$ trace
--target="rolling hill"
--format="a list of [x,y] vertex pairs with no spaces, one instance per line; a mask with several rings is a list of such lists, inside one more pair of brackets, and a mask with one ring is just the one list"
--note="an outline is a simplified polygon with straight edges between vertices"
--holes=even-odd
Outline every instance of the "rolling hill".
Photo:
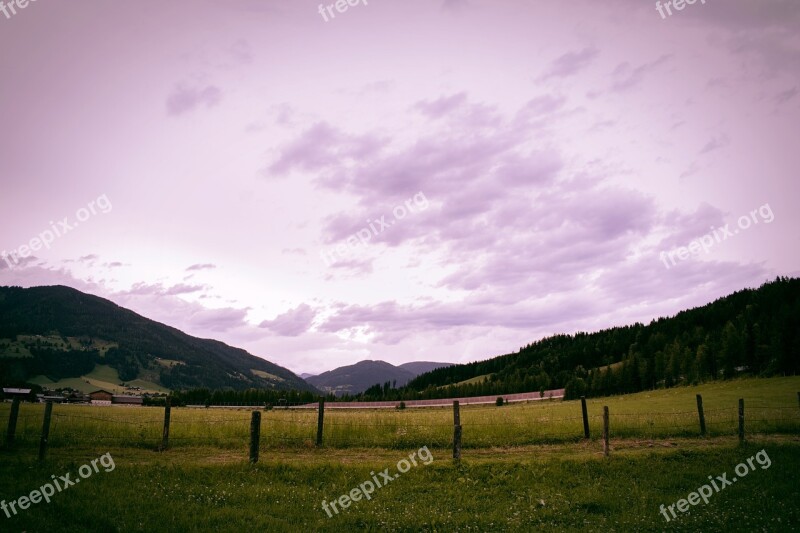
[[314,376],[306,378],[307,381],[321,390],[335,394],[339,396],[347,394],[358,394],[377,384],[382,384],[388,382],[399,388],[422,373],[438,368],[450,366],[450,363],[421,362],[411,362],[396,366],[383,361],[364,360],[352,365],[345,366]]
[[114,371],[121,382],[142,383],[144,389],[228,388],[238,390],[258,388],[317,392],[313,387],[285,368],[218,341],[193,337],[171,327],[148,319],[104,299],[62,286],[24,288],[17,287],[0,287],[0,383],[59,383],[63,380],[76,379],[90,382],[100,369],[103,376],[114,376]]

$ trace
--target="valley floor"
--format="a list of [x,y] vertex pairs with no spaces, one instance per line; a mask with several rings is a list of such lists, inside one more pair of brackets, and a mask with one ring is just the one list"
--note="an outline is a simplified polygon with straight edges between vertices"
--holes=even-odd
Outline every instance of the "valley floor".
[[[69,472],[74,481],[81,466],[109,452],[115,466],[108,472],[109,461],[100,464],[100,470],[77,484],[9,518],[0,514],[2,531],[120,531],[622,531],[792,531],[800,527],[800,491],[795,477],[800,468],[800,437],[774,436],[756,438],[742,446],[733,438],[656,441],[619,441],[606,459],[596,443],[474,450],[456,466],[448,449],[433,449],[407,471],[397,475],[397,463],[416,450],[370,449],[283,451],[265,454],[257,465],[246,464],[238,453],[200,448],[160,453],[146,450],[90,448],[55,450],[44,464],[38,464],[31,455],[0,454],[0,495],[8,503]],[[753,456],[755,468],[741,479],[681,514],[674,504],[709,482],[708,476],[733,478]],[[388,468],[392,481],[370,493],[371,497],[326,511],[322,506],[376,478]],[[667,522],[659,506],[674,507],[677,517]]]
[[[263,411],[260,461],[253,466],[247,462],[249,411],[173,409],[173,430],[168,451],[157,452],[163,409],[55,406],[47,456],[43,462],[36,461],[42,406],[23,405],[15,445],[0,454],[0,531],[54,532],[193,531],[428,531],[800,531],[800,436],[799,377],[717,383],[590,401],[592,439],[583,440],[579,402],[538,402],[528,405],[463,407],[464,445],[461,463],[452,461],[452,410],[364,411],[339,410],[326,417],[325,444],[314,447],[315,413]],[[603,405],[610,405],[612,434],[610,457],[604,457],[596,415]],[[694,395],[703,394],[708,412],[709,437],[699,437]],[[738,443],[735,414],[737,398],[746,398],[746,443]],[[4,427],[10,404],[1,404],[0,419]]]

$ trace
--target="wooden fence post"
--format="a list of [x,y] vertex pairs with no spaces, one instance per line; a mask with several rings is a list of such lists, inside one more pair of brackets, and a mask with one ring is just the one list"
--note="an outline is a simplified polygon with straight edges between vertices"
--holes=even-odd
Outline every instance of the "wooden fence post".
[[49,400],[46,404],[45,409],[42,430],[40,441],[39,453],[38,457],[39,461],[44,461],[48,442],[51,418],[53,407],[53,403]]
[[590,433],[587,407],[586,400],[585,396],[581,396],[581,402],[583,421],[584,435],[585,439],[590,439]]
[[462,427],[460,423],[460,409],[458,400],[454,400],[453,404],[454,424],[453,456],[453,459],[457,461],[461,459],[461,453]]
[[316,446],[322,446],[323,442],[323,435],[324,413],[324,399],[319,399],[318,416],[318,422],[317,435]]
[[745,432],[744,425],[745,421],[744,414],[744,399],[739,399],[738,416],[738,425],[739,439],[740,443],[743,443],[745,438]]
[[250,432],[250,463],[254,464],[258,462],[259,456],[260,437],[261,419],[261,412],[256,410],[252,412]]
[[13,445],[15,438],[16,427],[18,418],[20,404],[20,400],[16,398],[12,401],[11,410],[8,422],[7,434],[6,441],[6,445],[9,449]]
[[607,406],[603,406],[603,453],[606,458],[609,454],[609,411]]
[[171,403],[169,398],[167,398],[165,403],[164,422],[162,436],[162,441],[160,449],[162,452],[168,448],[169,435],[171,412]]
[[706,436],[706,425],[705,421],[703,405],[702,396],[699,394],[696,395],[698,413],[699,417],[700,429],[701,436]]

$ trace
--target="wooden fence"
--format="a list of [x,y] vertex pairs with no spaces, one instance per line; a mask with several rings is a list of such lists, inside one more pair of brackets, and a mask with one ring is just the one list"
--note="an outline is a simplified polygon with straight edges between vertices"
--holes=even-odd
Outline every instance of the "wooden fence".
[[[438,445],[452,446],[453,459],[460,460],[464,443],[472,441],[472,447],[513,445],[508,439],[493,441],[491,429],[507,425],[513,426],[505,433],[534,428],[561,428],[560,432],[541,432],[540,439],[530,439],[530,443],[546,441],[548,436],[554,441],[578,441],[592,439],[590,421],[598,422],[602,415],[601,437],[604,456],[609,456],[612,433],[618,427],[615,438],[640,438],[659,434],[658,428],[667,428],[667,433],[682,436],[706,437],[710,434],[708,417],[711,413],[715,434],[737,434],[740,442],[745,442],[745,399],[739,399],[738,406],[706,411],[704,407],[702,395],[696,396],[696,416],[694,429],[689,428],[691,412],[643,414],[637,413],[610,413],[608,406],[603,406],[602,414],[590,417],[585,396],[580,399],[580,415],[566,418],[542,418],[531,420],[525,425],[514,425],[508,420],[497,421],[503,415],[490,415],[487,422],[465,423],[461,410],[461,400],[452,401],[453,419],[451,437],[442,438],[445,423],[405,424],[393,420],[377,419],[366,425],[351,420],[357,413],[337,412],[331,421],[326,422],[326,405],[323,399],[315,404],[316,420],[280,420],[272,410],[249,410],[241,416],[230,413],[216,422],[236,426],[249,420],[249,460],[254,463],[259,460],[259,452],[266,444],[262,439],[262,412],[269,425],[265,434],[267,439],[280,440],[279,422],[304,426],[316,425],[315,436],[308,430],[295,428],[305,446],[325,447],[331,445],[326,438],[326,429],[330,432],[342,426],[334,435],[339,436],[332,446],[356,446],[356,439],[346,437],[346,430],[360,429],[365,432],[393,431],[399,436],[415,426],[425,428],[429,433],[391,441],[390,446],[406,446],[437,439],[430,435],[438,435]],[[141,428],[140,435],[145,443],[156,426],[161,430],[150,446],[164,452],[172,447],[170,428],[174,421],[172,406],[168,403],[163,410],[163,418],[135,421],[88,416],[74,412],[82,408],[73,406],[58,406],[58,410],[74,410],[70,413],[54,413],[54,403],[46,403],[38,437],[38,458],[44,460],[51,441],[51,423],[63,416],[63,427],[75,429],[77,421],[95,421],[92,431],[100,431],[115,424],[132,424]],[[800,409],[793,407],[752,407],[751,411],[766,410],[768,416],[754,417],[755,421],[762,423],[773,422],[762,433],[800,433]],[[19,400],[14,400],[9,412],[5,443],[7,450],[18,448],[17,429],[21,419]],[[86,431],[86,440],[118,440],[131,445],[124,432],[106,439],[103,435]],[[208,445],[210,441],[202,436],[178,437],[181,443]],[[237,430],[229,437],[234,446],[247,442],[247,433]],[[630,423],[631,417],[647,416],[647,425]],[[159,408],[149,408],[148,414],[156,414]],[[658,420],[668,421],[660,426],[654,423]],[[209,431],[216,423],[208,420]],[[385,445],[374,440],[373,447]],[[182,412],[201,412],[197,410],[182,410]],[[33,440],[28,433],[27,442]],[[800,391],[797,402],[800,408]]]

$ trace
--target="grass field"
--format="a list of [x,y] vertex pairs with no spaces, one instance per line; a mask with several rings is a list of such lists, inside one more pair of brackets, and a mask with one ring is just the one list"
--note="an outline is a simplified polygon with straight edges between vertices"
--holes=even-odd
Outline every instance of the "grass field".
[[[493,374],[485,374],[461,381],[454,384],[456,386],[481,383],[487,380]],[[443,389],[447,387],[447,385],[443,386],[437,387],[439,389]]]
[[[728,382],[589,401],[593,439],[583,441],[579,402],[540,402],[519,405],[463,407],[464,451],[460,465],[451,461],[452,411],[444,408],[376,411],[327,410],[323,448],[315,448],[316,411],[277,410],[262,412],[261,460],[256,466],[246,463],[250,412],[219,409],[173,409],[169,451],[154,452],[160,440],[164,409],[54,406],[49,454],[44,464],[35,462],[42,406],[23,405],[15,449],[0,453],[0,497],[9,502],[60,476],[109,451],[117,467],[111,472],[101,471],[82,483],[9,519],[0,512],[0,531],[530,531],[536,529],[556,531],[792,531],[800,527],[800,501],[795,477],[800,468],[800,377]],[[725,471],[730,479],[736,465],[764,449],[773,464],[767,469],[758,468],[740,481],[667,524],[658,506],[672,504]],[[320,502],[335,500],[386,468],[396,472],[396,463],[426,445],[435,459],[430,465],[414,467],[373,494],[370,501],[360,500],[329,519]],[[611,412],[611,456],[603,458],[598,417],[604,404]],[[711,436],[699,439],[695,396],[703,394]],[[745,397],[747,443],[741,447],[736,436],[736,403]],[[1,404],[0,421],[7,420],[9,404]]]
[[[708,436],[735,436],[738,426],[738,398],[745,398],[746,431],[760,433],[800,433],[800,410],[796,393],[800,388],[800,376],[757,380],[741,380],[588,400],[591,438],[598,438],[602,430],[602,406],[609,406],[611,438],[670,438],[699,436],[699,426],[695,394],[703,395]],[[584,437],[580,402],[555,400],[494,406],[462,406],[463,448],[578,442]],[[444,448],[452,443],[452,408],[422,408],[401,410],[363,410],[329,409],[325,411],[324,444],[332,448],[372,447],[403,449],[423,443]],[[57,404],[54,408],[50,440],[51,447],[76,446],[89,439],[114,445],[153,447],[160,443],[163,421],[163,408],[95,407]],[[174,408],[171,415],[170,438],[172,446],[213,446],[223,448],[242,448],[248,443],[250,410]],[[316,440],[317,410],[274,409],[262,413],[262,448],[271,448],[311,446]],[[22,444],[34,445],[38,442],[44,406],[24,404],[20,412],[17,440]],[[9,404],[0,404],[0,420],[7,420]]]
[[[55,496],[50,504],[40,503],[9,519],[0,515],[3,531],[57,532],[62,531],[112,532],[137,531],[483,531],[794,531],[800,523],[796,474],[800,469],[800,441],[793,437],[762,437],[741,448],[730,437],[700,442],[689,440],[647,447],[622,441],[607,460],[592,446],[573,445],[481,450],[467,456],[458,467],[448,458],[449,450],[432,448],[433,463],[417,467],[373,493],[370,502],[363,499],[329,518],[320,505],[347,493],[387,467],[394,473],[397,461],[407,456],[408,451],[372,449],[280,451],[265,455],[255,467],[243,461],[240,454],[226,454],[204,448],[188,448],[160,453],[126,448],[104,448],[99,445],[83,449],[55,450],[44,464],[36,464],[31,456],[17,457],[1,454],[0,496],[8,502],[31,492],[52,478],[71,472],[74,479],[79,466],[109,451],[114,458],[115,470],[101,472]],[[707,476],[732,475],[735,466],[764,448],[772,464],[768,470],[759,469],[668,524],[659,512],[659,506],[672,504],[707,483]]]

